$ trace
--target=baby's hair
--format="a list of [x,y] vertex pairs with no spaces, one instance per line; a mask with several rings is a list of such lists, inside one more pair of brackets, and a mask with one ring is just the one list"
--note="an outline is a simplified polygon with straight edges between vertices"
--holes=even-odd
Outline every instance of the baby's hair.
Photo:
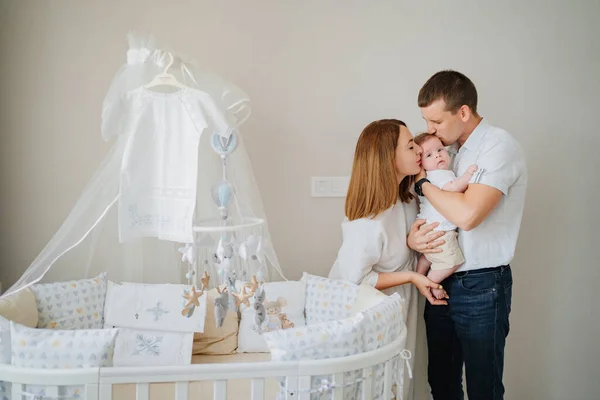
[[418,134],[414,139],[414,143],[415,143],[420,146],[428,140],[436,137],[434,134],[431,134],[427,132],[425,132]]

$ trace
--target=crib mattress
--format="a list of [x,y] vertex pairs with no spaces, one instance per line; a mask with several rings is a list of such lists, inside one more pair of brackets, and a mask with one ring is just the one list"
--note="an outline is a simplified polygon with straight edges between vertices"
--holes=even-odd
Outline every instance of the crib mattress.
[[[223,363],[256,362],[270,361],[270,353],[240,353],[229,355],[196,355],[192,357],[192,364]],[[227,385],[227,400],[235,400],[250,399],[251,379],[238,379],[236,380],[228,380]],[[190,383],[189,388],[189,399],[213,399],[213,381],[198,381]],[[175,386],[171,383],[152,383],[149,388],[150,400],[165,400],[175,398]],[[131,384],[113,385],[113,400],[126,400],[135,399],[135,385]],[[265,381],[265,399],[275,399],[279,388],[279,384],[276,378],[267,378]]]

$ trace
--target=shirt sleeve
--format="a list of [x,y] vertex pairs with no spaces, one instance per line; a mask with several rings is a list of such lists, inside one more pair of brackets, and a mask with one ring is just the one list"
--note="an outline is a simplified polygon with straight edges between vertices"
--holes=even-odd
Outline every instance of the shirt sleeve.
[[519,150],[509,142],[503,141],[495,144],[480,155],[477,160],[478,171],[472,177],[470,183],[483,184],[496,188],[506,195],[509,189],[515,182],[519,178],[521,169],[521,154]]
[[373,268],[381,258],[383,243],[383,232],[380,225],[377,221],[367,220],[355,220],[357,221],[345,222],[342,227],[343,235],[343,242],[338,254],[337,262],[340,274],[342,279],[357,284],[364,284],[375,287],[378,280],[378,273]]
[[456,176],[452,170],[436,170],[427,172],[427,178],[432,184],[441,189],[443,189],[444,185],[456,179]]

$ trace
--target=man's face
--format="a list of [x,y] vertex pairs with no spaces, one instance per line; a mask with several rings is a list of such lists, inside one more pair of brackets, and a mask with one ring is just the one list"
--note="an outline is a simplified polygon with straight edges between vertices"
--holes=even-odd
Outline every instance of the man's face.
[[461,117],[461,113],[460,109],[453,115],[451,112],[446,110],[446,105],[444,99],[440,99],[435,101],[427,107],[421,107],[421,113],[427,124],[428,132],[437,136],[446,147],[455,143],[463,133],[464,127],[464,123]]

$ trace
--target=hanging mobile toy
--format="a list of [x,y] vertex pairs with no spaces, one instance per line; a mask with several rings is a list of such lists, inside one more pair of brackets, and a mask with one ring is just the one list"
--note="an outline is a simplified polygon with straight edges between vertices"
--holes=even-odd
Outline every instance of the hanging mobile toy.
[[184,302],[184,306],[181,314],[187,318],[190,318],[194,312],[196,307],[199,307],[199,297],[203,296],[203,291],[198,292],[194,286],[190,286],[192,287],[188,290],[184,291],[183,297],[186,301]]
[[228,207],[233,195],[233,190],[229,182],[222,180],[216,185],[212,189],[212,197],[214,202],[217,206],[221,213],[221,219],[225,221],[228,217]]
[[195,261],[197,256],[197,252],[196,247],[193,243],[187,243],[183,246],[185,247],[181,247],[177,250],[182,254],[182,262],[186,262],[186,260],[189,264],[193,264]]
[[208,290],[209,287],[210,277],[206,271],[204,271],[204,273],[201,279],[202,290]]
[[231,274],[227,276],[227,284],[226,282],[228,292],[229,292],[228,300],[233,310],[233,311],[237,312],[238,310],[238,305],[236,301],[235,300],[235,283],[236,279],[235,274]]
[[222,290],[217,286],[216,288],[219,295],[214,301],[214,312],[216,323],[216,325],[219,329],[223,324],[223,322],[227,313],[229,304],[229,297],[228,292],[226,287]]
[[220,135],[219,133],[213,133],[211,140],[211,145],[214,151],[218,153],[223,159],[229,154],[233,152],[237,148],[238,142],[236,133],[232,132],[228,138]]

